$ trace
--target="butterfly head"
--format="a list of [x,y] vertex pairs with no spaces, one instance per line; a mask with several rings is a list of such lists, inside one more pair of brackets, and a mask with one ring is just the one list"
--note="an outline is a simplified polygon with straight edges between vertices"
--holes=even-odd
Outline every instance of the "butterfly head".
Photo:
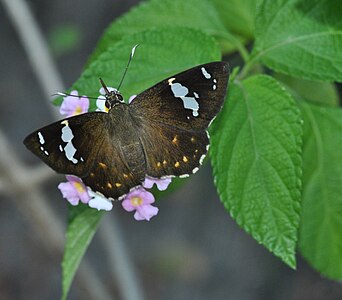
[[105,96],[106,100],[105,104],[106,108],[110,109],[117,104],[121,103],[125,103],[124,102],[123,98],[120,92],[116,90],[112,90],[114,91],[106,91],[106,92]]
[[105,105],[107,109],[111,109],[114,106],[121,103],[124,103],[123,97],[122,97],[121,93],[117,90],[116,89],[111,91],[109,90],[102,79],[100,77],[100,80],[101,84],[105,91],[105,96],[106,100]]

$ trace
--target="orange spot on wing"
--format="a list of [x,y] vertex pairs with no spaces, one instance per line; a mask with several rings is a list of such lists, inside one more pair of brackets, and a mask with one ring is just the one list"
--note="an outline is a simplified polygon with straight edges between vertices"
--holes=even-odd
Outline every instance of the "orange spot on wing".
[[178,145],[178,137],[179,136],[175,135],[172,141],[172,144],[177,145]]

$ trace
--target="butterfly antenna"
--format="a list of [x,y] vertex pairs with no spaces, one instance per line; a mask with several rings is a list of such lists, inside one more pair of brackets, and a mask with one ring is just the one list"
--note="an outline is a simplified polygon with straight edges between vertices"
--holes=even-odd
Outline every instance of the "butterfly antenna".
[[132,48],[132,49],[127,65],[124,71],[124,73],[120,82],[117,89],[119,91],[121,86],[126,74],[129,67],[131,61],[134,55],[136,48],[140,45],[138,44],[136,45]]
[[106,96],[108,94],[110,94],[110,92],[107,87],[106,85],[102,79],[103,78],[99,78],[101,84],[105,91]]
[[96,100],[99,98],[86,96],[74,95],[68,93],[58,92],[51,95],[52,96],[61,96],[65,97],[68,96],[75,97],[79,98],[84,97],[91,99],[96,99]]

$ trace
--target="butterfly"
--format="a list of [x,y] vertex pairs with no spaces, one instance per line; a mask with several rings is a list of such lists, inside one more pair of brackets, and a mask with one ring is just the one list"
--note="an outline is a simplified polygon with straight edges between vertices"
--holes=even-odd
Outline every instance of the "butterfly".
[[91,190],[113,200],[121,199],[131,190],[136,187],[141,186],[146,176],[157,178],[172,176],[186,177],[198,171],[209,148],[209,136],[207,130],[210,124],[222,108],[226,94],[229,75],[229,65],[225,62],[212,62],[197,66],[170,77],[160,82],[136,96],[130,104],[125,103],[119,91],[109,91],[101,79],[101,83],[105,90],[106,106],[109,112],[90,112],[60,120],[35,131],[27,136],[24,141],[25,146],[49,166],[58,173],[70,174],[80,177]]

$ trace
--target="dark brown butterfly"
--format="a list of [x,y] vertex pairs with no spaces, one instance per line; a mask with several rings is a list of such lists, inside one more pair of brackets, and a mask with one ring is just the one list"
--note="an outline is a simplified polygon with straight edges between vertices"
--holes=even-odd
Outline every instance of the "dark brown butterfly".
[[130,104],[126,104],[118,91],[109,91],[103,83],[106,93],[106,105],[109,109],[108,113],[102,112],[91,112],[58,121],[36,131],[27,136],[24,141],[25,146],[58,173],[72,174],[82,178],[83,182],[94,191],[103,194],[106,198],[120,199],[133,188],[141,185],[146,176],[161,178],[165,176],[173,176],[186,177],[198,170],[208,150],[209,144],[208,127],[222,107],[226,94],[229,75],[229,65],[225,62],[214,62],[200,65],[166,79],[136,96]]

